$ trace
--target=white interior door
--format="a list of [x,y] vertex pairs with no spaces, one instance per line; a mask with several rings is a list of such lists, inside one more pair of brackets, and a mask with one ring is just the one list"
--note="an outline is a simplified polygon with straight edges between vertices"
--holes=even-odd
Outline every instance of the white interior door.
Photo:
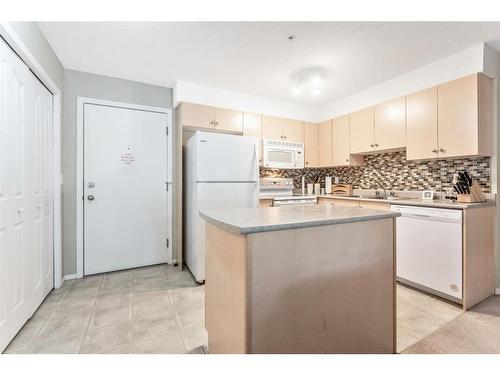
[[53,227],[52,146],[52,96],[7,45],[0,40],[0,353],[23,325],[32,315],[49,292],[53,287]]
[[169,262],[172,260],[171,247],[169,238],[171,219],[167,205],[168,157],[168,117],[165,113],[85,103],[84,108],[84,275]]

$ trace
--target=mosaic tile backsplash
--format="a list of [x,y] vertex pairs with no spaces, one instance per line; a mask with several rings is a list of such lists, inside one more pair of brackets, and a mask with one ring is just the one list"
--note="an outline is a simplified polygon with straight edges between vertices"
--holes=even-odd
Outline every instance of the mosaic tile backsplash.
[[477,180],[485,193],[490,192],[490,157],[472,157],[461,159],[456,159],[425,161],[406,161],[406,151],[366,156],[364,165],[356,167],[317,168],[284,170],[278,169],[260,168],[260,177],[282,177],[293,178],[295,187],[301,188],[301,177],[305,175],[306,183],[312,183],[319,180],[324,187],[324,176],[338,177],[340,183],[351,183],[355,189],[373,189],[377,188],[375,181],[380,181],[386,189],[393,190],[418,191],[429,189],[438,192],[445,192],[452,187],[453,174],[459,170],[467,170],[473,178]]

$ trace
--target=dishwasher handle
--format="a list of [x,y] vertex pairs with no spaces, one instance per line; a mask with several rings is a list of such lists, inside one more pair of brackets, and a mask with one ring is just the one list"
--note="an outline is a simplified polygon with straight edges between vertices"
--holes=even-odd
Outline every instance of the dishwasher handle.
[[415,213],[411,213],[401,212],[401,217],[411,218],[416,219],[430,221],[440,222],[457,223],[462,223],[462,220],[457,218],[444,217],[428,215]]

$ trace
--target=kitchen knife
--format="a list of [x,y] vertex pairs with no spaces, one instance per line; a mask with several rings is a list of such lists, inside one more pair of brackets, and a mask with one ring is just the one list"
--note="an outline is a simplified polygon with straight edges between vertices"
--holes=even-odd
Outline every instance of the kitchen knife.
[[464,176],[467,180],[469,186],[472,186],[472,181],[473,183],[472,179],[466,170],[465,169],[463,173],[464,175]]
[[461,188],[464,190],[466,194],[470,194],[469,184],[468,180],[463,172],[458,172],[459,180]]

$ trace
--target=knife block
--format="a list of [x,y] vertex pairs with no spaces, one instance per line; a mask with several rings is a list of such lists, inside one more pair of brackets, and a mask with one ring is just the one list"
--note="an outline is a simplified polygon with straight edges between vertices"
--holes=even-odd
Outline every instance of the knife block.
[[479,184],[476,180],[473,180],[472,184],[470,188],[470,194],[458,194],[457,197],[457,201],[461,203],[477,203],[486,201],[486,199]]

